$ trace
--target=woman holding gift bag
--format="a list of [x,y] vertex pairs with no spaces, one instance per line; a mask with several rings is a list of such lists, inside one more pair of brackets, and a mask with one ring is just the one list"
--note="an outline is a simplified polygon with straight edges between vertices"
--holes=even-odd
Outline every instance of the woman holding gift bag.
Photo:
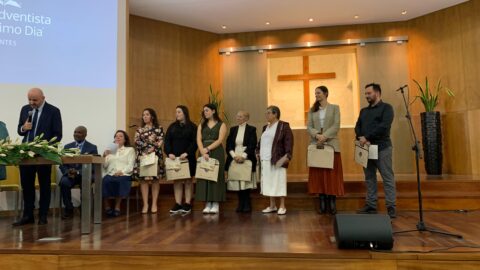
[[308,190],[310,194],[319,194],[320,205],[319,207],[320,213],[326,213],[327,211],[332,214],[336,214],[336,196],[344,196],[343,173],[338,136],[338,132],[340,128],[340,110],[338,105],[328,103],[328,88],[324,86],[320,86],[315,89],[315,96],[316,100],[308,114],[307,128],[311,138],[311,144],[317,145],[317,148],[322,147],[326,144],[334,148],[333,169],[309,167]]
[[242,165],[247,161],[251,161],[251,169],[249,181],[245,181],[232,178],[233,172],[228,174],[227,189],[231,191],[237,191],[238,197],[238,204],[236,212],[248,213],[252,211],[251,205],[250,190],[256,188],[256,180],[255,175],[257,160],[255,155],[255,151],[257,142],[257,137],[256,128],[247,124],[249,117],[249,113],[244,111],[239,111],[236,116],[237,126],[231,127],[230,132],[227,138],[226,148],[227,156],[225,170],[228,171],[232,163]]
[[[261,177],[261,194],[270,197],[270,205],[261,212],[266,213],[272,213],[277,212],[278,215],[285,215],[287,211],[285,205],[285,200],[287,193],[287,170],[289,163],[292,158],[294,138],[289,123],[280,120],[280,109],[276,106],[271,106],[267,107],[266,115],[267,125],[263,127],[263,131],[260,139],[258,152],[260,157]],[[277,210],[275,198],[280,196],[280,204]]]
[[201,125],[198,126],[197,131],[197,143],[201,156],[206,160],[212,158],[219,161],[218,177],[216,182],[207,180],[197,179],[196,186],[195,199],[199,201],[205,201],[206,203],[203,213],[206,214],[217,214],[219,211],[219,202],[225,201],[226,195],[225,175],[224,174],[225,154],[224,149],[222,144],[226,136],[227,130],[226,126],[219,117],[216,105],[212,104],[206,104],[203,108]]
[[[162,147],[164,140],[164,135],[163,128],[158,123],[157,113],[152,108],[145,108],[142,114],[142,126],[136,130],[134,142],[137,154],[135,164],[134,173],[135,177],[139,180],[143,203],[142,213],[147,213],[149,209],[148,199],[149,197],[149,187],[151,184],[152,196],[151,213],[157,213],[157,203],[160,187],[159,180],[164,174],[164,164],[162,151]],[[157,166],[151,169],[155,162]]]
[[[182,105],[178,105],[176,108],[176,121],[169,126],[166,133],[164,149],[168,159],[175,160],[177,157],[181,160],[188,160],[189,169],[191,178],[186,179],[174,180],[174,190],[175,204],[169,212],[173,214],[181,212],[185,214],[190,212],[192,208],[191,203],[193,187],[192,179],[195,174],[196,164],[196,158],[195,153],[197,149],[196,137],[197,127],[190,119],[188,108]],[[183,191],[185,194],[185,202],[182,206]]]

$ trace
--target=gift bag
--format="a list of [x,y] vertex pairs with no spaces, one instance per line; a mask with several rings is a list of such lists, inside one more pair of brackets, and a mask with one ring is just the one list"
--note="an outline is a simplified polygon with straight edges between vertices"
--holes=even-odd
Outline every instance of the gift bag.
[[168,158],[165,160],[166,172],[166,177],[167,181],[183,179],[187,179],[191,178],[189,165],[188,160],[181,160],[178,157],[174,160],[170,160],[172,159]]
[[145,155],[141,156],[140,159],[139,176],[142,177],[157,177],[158,175],[158,158],[153,151],[152,153]]
[[307,157],[307,161],[308,167],[325,168],[329,169],[333,169],[334,163],[334,148],[328,144],[324,144],[322,149],[318,149],[316,145],[310,145],[308,146]]
[[246,160],[242,163],[237,163],[237,162],[233,160],[230,165],[228,172],[228,180],[249,181],[251,181],[252,177],[252,163],[250,160]]
[[201,157],[197,159],[197,163],[196,176],[195,174],[196,179],[199,179],[212,181],[216,182],[218,179],[219,167],[220,165],[218,160],[209,157],[208,161],[203,158],[203,157]]

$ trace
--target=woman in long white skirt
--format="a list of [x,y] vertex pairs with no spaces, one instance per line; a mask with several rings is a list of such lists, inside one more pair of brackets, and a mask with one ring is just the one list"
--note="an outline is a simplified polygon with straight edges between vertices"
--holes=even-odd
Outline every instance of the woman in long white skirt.
[[[292,157],[293,145],[293,134],[288,122],[280,121],[280,109],[276,106],[268,106],[266,114],[268,125],[263,127],[263,131],[259,145],[259,152],[261,164],[261,194],[270,197],[270,205],[261,212],[266,213],[272,213],[276,212],[280,215],[286,214],[285,199],[287,195],[287,177],[286,170]],[[280,205],[277,210],[275,197],[280,197]]]

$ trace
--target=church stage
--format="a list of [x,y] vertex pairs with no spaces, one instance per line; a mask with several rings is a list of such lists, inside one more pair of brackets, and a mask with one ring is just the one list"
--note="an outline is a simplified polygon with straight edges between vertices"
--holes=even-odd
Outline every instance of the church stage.
[[[445,177],[434,180],[423,181],[427,204],[424,218],[428,225],[448,232],[462,234],[464,239],[415,232],[394,236],[394,247],[392,251],[382,252],[367,250],[338,250],[334,241],[333,216],[320,215],[313,209],[314,199],[303,193],[301,176],[296,183],[294,178],[289,183],[289,192],[293,198],[287,198],[287,216],[259,213],[266,201],[257,194],[253,195],[255,212],[251,214],[238,214],[234,212],[236,194],[229,194],[229,199],[220,215],[203,215],[201,211],[202,205],[197,202],[192,213],[184,216],[167,214],[173,200],[167,184],[163,185],[159,214],[141,214],[136,210],[132,201],[130,215],[117,218],[104,218],[102,225],[93,225],[91,235],[81,235],[79,214],[72,220],[63,221],[56,217],[50,217],[48,226],[29,225],[19,228],[12,228],[10,224],[15,217],[4,213],[0,217],[0,255],[1,269],[223,269],[376,269],[480,269],[480,248],[475,248],[480,242],[480,212],[476,211],[479,192],[474,191],[479,182],[475,177]],[[408,176],[399,179],[399,215],[392,223],[394,231],[413,229],[418,222],[418,213],[408,209],[414,198],[411,182],[415,182]],[[340,213],[352,213],[361,200],[354,191],[361,192],[362,182],[346,179],[347,196],[339,200]],[[451,197],[442,194],[440,183],[447,189],[457,186],[457,191],[449,191]],[[429,205],[435,205],[435,201],[442,207],[452,209],[448,211],[433,210]],[[471,209],[466,211],[457,211],[460,209]]]

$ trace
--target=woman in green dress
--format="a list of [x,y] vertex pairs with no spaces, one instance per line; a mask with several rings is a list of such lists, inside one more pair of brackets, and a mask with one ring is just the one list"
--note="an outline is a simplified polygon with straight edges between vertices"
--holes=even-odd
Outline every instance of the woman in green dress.
[[197,142],[200,153],[203,158],[207,160],[212,157],[220,162],[217,182],[207,180],[197,179],[196,183],[195,200],[207,202],[203,211],[204,214],[217,214],[219,211],[219,202],[225,201],[226,195],[226,190],[224,170],[225,160],[225,152],[222,144],[225,138],[227,132],[227,128],[218,115],[217,107],[213,104],[206,104],[203,108],[201,125],[198,126],[197,133]]

